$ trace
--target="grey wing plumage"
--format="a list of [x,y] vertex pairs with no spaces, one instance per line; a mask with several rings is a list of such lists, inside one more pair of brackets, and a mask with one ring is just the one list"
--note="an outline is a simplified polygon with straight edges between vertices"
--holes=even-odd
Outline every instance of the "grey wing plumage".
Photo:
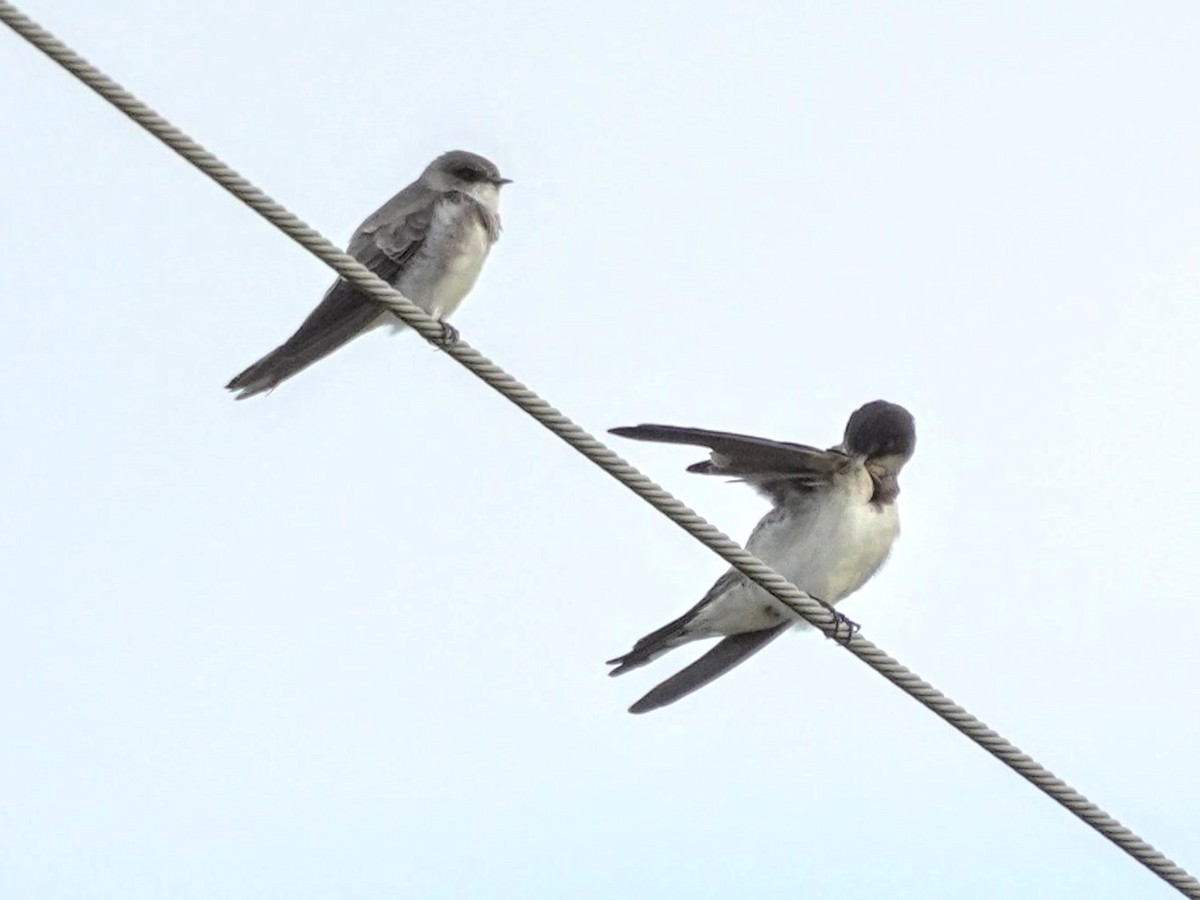
[[711,459],[688,466],[688,471],[704,474],[722,475],[746,481],[777,504],[793,492],[818,489],[829,485],[837,475],[855,464],[853,459],[837,450],[823,450],[806,445],[719,431],[655,424],[613,428],[610,433],[637,440],[708,447],[712,452]]
[[[340,279],[329,289],[320,303],[285,342],[231,380],[226,389],[240,392],[237,399],[243,399],[271,389],[334,351],[361,333],[380,315],[381,307],[348,282]],[[394,284],[420,248],[429,229],[437,194],[414,183],[408,186],[364,222],[355,233],[348,246],[348,253],[385,281]]]
[[789,628],[787,622],[772,628],[730,636],[723,639],[714,647],[694,662],[655,687],[630,707],[629,712],[636,714],[648,712],[670,704],[695,691],[729,671],[756,653]]

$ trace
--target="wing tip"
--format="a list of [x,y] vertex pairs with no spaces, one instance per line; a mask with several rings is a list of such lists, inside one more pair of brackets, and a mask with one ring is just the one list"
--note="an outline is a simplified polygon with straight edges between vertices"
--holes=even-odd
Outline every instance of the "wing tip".
[[629,707],[628,712],[634,715],[641,715],[670,705],[699,689],[713,679],[693,680],[683,673],[688,671],[685,669],[653,688]]
[[786,622],[770,628],[727,636],[702,656],[649,691],[628,709],[631,714],[640,715],[674,703],[712,682],[754,655],[786,630],[791,624]]
[[620,426],[608,429],[608,433],[618,436],[628,438],[637,438],[642,429],[648,427],[644,425],[638,425],[636,426]]

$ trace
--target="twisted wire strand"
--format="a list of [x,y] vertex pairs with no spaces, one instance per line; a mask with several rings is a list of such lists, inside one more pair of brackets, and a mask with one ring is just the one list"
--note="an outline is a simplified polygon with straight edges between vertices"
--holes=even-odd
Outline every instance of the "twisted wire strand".
[[[485,356],[461,340],[446,342],[445,327],[215,156],[5,0],[0,0],[0,20],[143,128],[377,302],[386,306],[428,341],[438,347],[534,419],[831,638],[838,636],[838,620],[826,609],[627,462]],[[1168,857],[861,635],[856,632],[838,643],[1184,895],[1200,900],[1200,882]]]

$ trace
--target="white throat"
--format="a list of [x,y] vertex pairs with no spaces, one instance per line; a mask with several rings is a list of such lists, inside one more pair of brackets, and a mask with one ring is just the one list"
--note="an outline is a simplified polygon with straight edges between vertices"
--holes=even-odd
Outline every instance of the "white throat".
[[462,192],[473,198],[493,214],[498,214],[500,186],[489,182],[476,182],[463,187]]

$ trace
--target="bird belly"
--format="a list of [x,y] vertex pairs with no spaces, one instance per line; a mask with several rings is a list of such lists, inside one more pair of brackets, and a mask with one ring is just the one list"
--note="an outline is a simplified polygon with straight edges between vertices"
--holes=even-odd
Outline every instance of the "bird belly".
[[847,503],[842,510],[831,511],[827,521],[817,521],[809,533],[780,547],[779,571],[804,591],[834,605],[864,585],[883,564],[898,533],[898,520],[895,505],[875,506],[869,503]]
[[[746,547],[804,592],[834,605],[864,585],[883,564],[900,529],[895,504],[877,506],[849,496],[797,509],[783,507],[770,511],[756,529]],[[720,598],[715,598],[698,617],[697,626],[711,634],[730,634],[763,629],[797,617],[763,588],[743,577]]]
[[423,247],[411,264],[406,268],[397,285],[401,292],[433,317],[439,319],[450,316],[474,286],[491,245],[489,234],[470,205],[459,203],[443,203],[435,214]]
[[742,579],[723,594],[714,598],[699,611],[693,621],[687,625],[688,638],[699,638],[738,634],[771,628],[795,616],[763,589],[747,579]]

